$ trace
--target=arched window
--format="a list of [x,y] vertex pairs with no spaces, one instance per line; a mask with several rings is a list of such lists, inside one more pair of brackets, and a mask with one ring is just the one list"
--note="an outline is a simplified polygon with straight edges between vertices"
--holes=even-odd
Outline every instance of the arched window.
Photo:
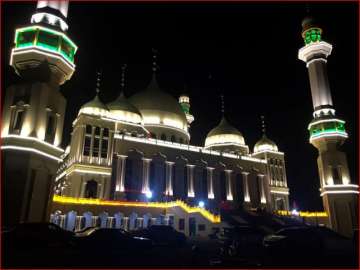
[[156,139],[157,138],[156,134],[151,132],[150,135],[151,138]]
[[85,187],[85,192],[84,194],[85,198],[97,198],[97,194],[98,184],[95,180],[88,180]]
[[173,134],[171,137],[171,142],[176,142],[176,138]]
[[166,140],[166,135],[164,134],[161,135],[161,140],[165,140],[164,141]]
[[184,142],[183,138],[180,138],[179,141],[180,144],[183,144]]

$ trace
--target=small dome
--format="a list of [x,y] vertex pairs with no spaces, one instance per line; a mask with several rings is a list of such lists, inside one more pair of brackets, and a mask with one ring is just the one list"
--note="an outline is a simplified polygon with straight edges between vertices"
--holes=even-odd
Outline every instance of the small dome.
[[228,123],[225,117],[223,117],[219,125],[210,131],[207,136],[205,142],[205,147],[207,147],[224,144],[236,144],[245,145],[245,141],[243,136],[242,133]]
[[105,104],[102,103],[99,98],[97,94],[94,99],[84,104],[81,108],[79,112],[80,115],[81,113],[93,115],[103,116],[107,115],[108,111],[108,109]]
[[260,140],[255,144],[254,149],[254,153],[265,151],[273,151],[277,152],[278,150],[278,148],[276,144],[271,140],[267,138],[265,134],[264,134]]
[[322,29],[319,27],[318,22],[312,17],[308,16],[304,18],[302,22],[302,36],[304,37],[305,32],[310,29],[315,28],[319,29],[320,30],[320,34],[322,33]]
[[134,123],[138,123],[138,124],[142,123],[142,117],[140,111],[126,99],[123,93],[124,92],[121,92],[117,99],[107,104],[107,108],[108,108],[112,117],[119,120]]

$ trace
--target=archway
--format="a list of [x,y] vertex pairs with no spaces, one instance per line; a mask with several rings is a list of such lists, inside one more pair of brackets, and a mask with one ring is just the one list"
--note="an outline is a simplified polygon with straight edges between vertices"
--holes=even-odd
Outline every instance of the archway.
[[85,198],[97,198],[98,184],[95,180],[90,180],[86,182],[84,197],[85,195]]

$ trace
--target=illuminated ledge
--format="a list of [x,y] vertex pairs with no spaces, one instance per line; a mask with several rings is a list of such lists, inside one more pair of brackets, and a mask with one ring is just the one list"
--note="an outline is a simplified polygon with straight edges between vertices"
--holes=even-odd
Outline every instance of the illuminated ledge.
[[120,139],[128,141],[138,142],[146,144],[157,145],[171,148],[178,149],[206,154],[226,157],[236,159],[240,159],[259,163],[263,163],[266,164],[267,162],[266,160],[262,159],[255,158],[250,156],[240,156],[232,154],[226,153],[221,153],[217,151],[212,150],[208,150],[202,147],[195,146],[191,145],[176,143],[171,142],[157,139],[147,138],[141,138],[124,135],[116,134],[114,136],[115,139]]
[[324,185],[323,187],[324,189],[331,188],[336,188],[334,189],[338,188],[340,189],[343,188],[353,188],[358,189],[359,187],[358,185],[352,184],[335,184],[333,185]]
[[193,207],[188,205],[182,201],[179,200],[170,202],[141,202],[119,201],[110,201],[97,199],[79,198],[69,197],[54,195],[53,198],[53,202],[64,204],[94,205],[115,206],[134,207],[157,208],[161,208],[166,209],[168,208],[179,207],[188,213],[198,213],[213,223],[220,223],[221,221],[220,215],[215,215],[203,208],[197,207]]
[[75,64],[72,63],[64,57],[61,53],[42,47],[35,45],[33,46],[24,47],[16,48],[12,49],[11,55],[10,58],[10,65],[13,66],[13,60],[14,56],[15,56],[23,54],[27,54],[31,52],[34,53],[42,55],[46,57],[55,58],[59,60],[65,64],[72,72],[75,70]]
[[[326,212],[315,212],[303,211],[299,211],[301,212],[296,212],[295,216],[296,215],[302,217],[328,217],[328,216]],[[290,216],[295,215],[290,211],[282,210],[279,210],[275,211],[276,214],[282,216]]]
[[265,150],[260,151],[256,152],[250,155],[253,156],[253,157],[259,154],[265,153],[269,153],[281,155],[284,155],[284,153],[279,151]]
[[329,131],[331,132],[322,131],[321,133],[314,135],[310,136],[310,142],[317,139],[331,137],[337,137],[348,138],[348,136],[346,132],[339,132]]
[[359,191],[355,190],[334,190],[330,191],[323,191],[320,195],[321,197],[327,194],[359,194]]
[[73,173],[81,173],[88,174],[101,175],[105,175],[110,176],[111,174],[111,168],[109,167],[100,166],[90,165],[76,164],[72,164],[70,167],[65,170],[60,174],[56,177],[55,181],[57,181],[62,178],[62,177],[71,175]]
[[289,195],[289,191],[285,191],[275,190],[270,190],[270,193],[277,194],[285,195]]
[[5,145],[7,146],[1,146],[1,150],[14,150],[30,152],[35,153],[53,160],[60,162],[62,161],[62,159],[51,155],[36,149],[28,147],[24,147],[9,145]]
[[10,134],[12,135],[7,135],[0,138],[7,140],[5,139],[10,138],[12,138],[27,141],[31,141],[39,143],[51,148],[59,152],[59,153],[63,153],[65,151],[62,148],[58,147],[47,142],[39,139],[35,137],[30,137],[18,135],[16,135]]

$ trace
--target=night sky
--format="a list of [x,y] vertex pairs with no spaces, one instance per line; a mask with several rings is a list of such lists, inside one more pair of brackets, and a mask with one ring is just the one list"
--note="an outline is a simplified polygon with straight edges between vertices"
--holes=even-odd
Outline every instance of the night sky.
[[[274,4],[254,3],[250,4],[240,3],[183,3],[126,4],[122,3],[86,3],[76,2],[70,4],[68,17],[69,35],[79,47],[76,57],[76,70],[72,78],[62,86],[61,90],[67,100],[63,147],[69,143],[72,122],[75,118],[81,105],[93,98],[95,94],[95,74],[98,69],[102,69],[103,73],[100,97],[104,103],[111,101],[119,95],[121,66],[125,62],[128,66],[126,77],[126,97],[145,88],[151,79],[152,48],[159,50],[158,63],[160,69],[157,76],[160,87],[177,97],[185,91],[191,96],[191,111],[195,118],[191,128],[191,145],[203,145],[207,133],[219,123],[221,115],[220,108],[220,95],[225,94],[225,114],[230,123],[240,130],[251,150],[261,135],[260,115],[265,115],[267,136],[278,144],[279,150],[285,152],[286,165],[291,204],[294,200],[301,210],[322,210],[322,204],[319,194],[319,180],[316,162],[317,150],[309,144],[307,127],[312,118],[313,109],[306,64],[296,58],[298,49],[304,45],[301,36],[301,21],[306,15],[306,4],[282,3]],[[349,137],[342,149],[347,153],[353,183],[357,181],[357,172],[358,90],[358,64],[358,17],[356,3],[327,4],[309,4],[311,14],[319,20],[324,31],[322,38],[335,46],[328,62],[328,72],[333,100],[338,117],[345,120]],[[9,64],[10,49],[13,45],[14,29],[28,23],[35,8],[35,3],[11,3],[2,3],[2,42],[3,88],[20,81]],[[213,79],[209,81],[209,72]]]

